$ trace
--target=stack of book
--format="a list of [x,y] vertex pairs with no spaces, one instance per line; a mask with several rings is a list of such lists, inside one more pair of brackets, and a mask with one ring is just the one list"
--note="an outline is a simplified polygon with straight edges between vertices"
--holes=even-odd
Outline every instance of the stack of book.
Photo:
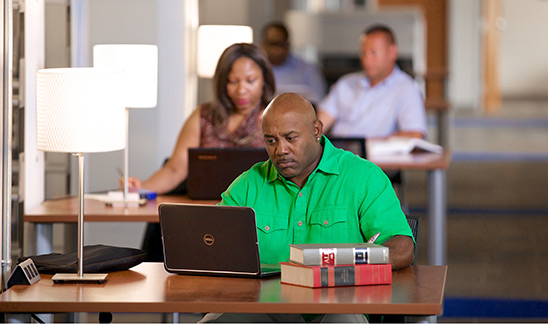
[[315,288],[320,287],[353,286],[362,285],[392,284],[392,269],[389,263],[389,251],[388,247],[372,243],[340,243],[338,244],[300,244],[290,245],[290,262],[281,262],[281,282],[284,283]]

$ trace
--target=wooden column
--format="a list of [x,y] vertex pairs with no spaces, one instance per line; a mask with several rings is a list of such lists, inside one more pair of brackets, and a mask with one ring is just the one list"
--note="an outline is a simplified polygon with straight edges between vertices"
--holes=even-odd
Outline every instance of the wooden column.
[[501,106],[501,96],[499,74],[499,31],[496,24],[500,11],[500,0],[483,0],[483,10],[484,26],[482,38],[482,42],[483,52],[482,56],[483,76],[483,107],[486,112],[493,112],[498,110]]
[[425,17],[426,25],[426,35],[427,71],[424,77],[425,81],[425,108],[430,111],[434,112],[437,118],[438,126],[437,143],[446,147],[449,141],[447,132],[448,126],[447,112],[450,105],[446,98],[446,83],[448,74],[447,63],[447,4],[448,0],[378,0],[379,7],[400,6],[416,6],[422,9]]
[[426,22],[427,52],[427,71],[425,76],[426,84],[426,97],[427,103],[435,103],[432,108],[436,109],[436,107],[442,105],[445,109],[447,104],[441,104],[445,99],[446,95],[445,90],[445,82],[448,74],[447,65],[447,0],[378,0],[379,7],[398,6],[418,6],[423,10]]

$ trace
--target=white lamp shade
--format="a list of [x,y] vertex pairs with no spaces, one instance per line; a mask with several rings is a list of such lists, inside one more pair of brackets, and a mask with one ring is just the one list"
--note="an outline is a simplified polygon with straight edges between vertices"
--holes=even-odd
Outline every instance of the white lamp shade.
[[201,25],[198,29],[198,56],[197,60],[198,64],[198,75],[201,77],[209,78],[213,77],[217,64],[219,58],[224,50],[229,46],[235,43],[252,43],[253,39],[252,28],[248,26],[228,25]]
[[158,70],[158,51],[156,45],[126,44],[102,44],[93,46],[93,67],[123,68],[124,72],[124,103],[127,108],[151,108],[157,106]]
[[102,152],[120,150],[125,147],[125,107],[122,102],[120,91],[123,74],[122,69],[74,68],[62,68],[58,69],[42,69],[37,72],[37,113],[36,117],[37,129],[37,143],[38,149],[43,151],[76,153],[81,152]]

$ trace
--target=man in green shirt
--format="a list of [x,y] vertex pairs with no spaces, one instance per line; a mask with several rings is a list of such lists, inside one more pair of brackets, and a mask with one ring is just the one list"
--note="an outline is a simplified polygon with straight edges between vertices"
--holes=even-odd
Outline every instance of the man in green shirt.
[[355,243],[364,242],[376,233],[381,232],[377,242],[390,248],[389,256],[393,269],[405,268],[412,263],[414,242],[411,231],[394,190],[384,172],[374,164],[351,153],[334,147],[322,133],[322,123],[317,119],[314,107],[303,97],[292,92],[278,95],[265,109],[262,119],[262,129],[266,146],[270,158],[267,162],[258,163],[238,177],[222,195],[221,205],[249,206],[255,210],[258,230],[261,263],[276,263],[289,260],[289,244],[318,243]]

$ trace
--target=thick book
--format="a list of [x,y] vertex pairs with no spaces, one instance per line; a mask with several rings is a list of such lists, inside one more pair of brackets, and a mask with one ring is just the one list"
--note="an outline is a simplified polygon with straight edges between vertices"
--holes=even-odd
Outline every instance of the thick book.
[[290,261],[301,264],[315,266],[363,264],[384,264],[389,262],[389,251],[388,247],[373,243],[335,243],[331,244],[294,244],[290,245]]
[[324,266],[308,266],[302,265],[292,262],[281,262],[281,283],[290,284],[314,288],[325,287],[351,286],[392,284],[392,269],[391,264],[370,264],[348,265]]
[[409,154],[413,152],[420,152],[443,153],[443,147],[439,145],[431,143],[425,140],[418,138],[402,137],[394,136],[386,139],[372,139],[368,141],[368,146],[367,151],[371,156],[388,155]]

